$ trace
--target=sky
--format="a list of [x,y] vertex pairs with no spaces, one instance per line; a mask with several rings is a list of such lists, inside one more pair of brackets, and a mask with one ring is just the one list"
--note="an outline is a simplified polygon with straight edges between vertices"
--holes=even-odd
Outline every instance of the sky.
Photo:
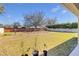
[[49,17],[55,19],[56,17],[57,22],[60,23],[64,23],[71,22],[69,23],[76,22],[77,22],[77,17],[70,11],[66,9],[68,8],[66,8],[60,4],[56,3],[15,3],[17,4],[13,3],[6,3],[8,4],[4,4],[4,11],[1,15],[0,13],[0,23],[3,24],[11,24],[15,22],[20,22],[22,25],[24,20],[24,15],[27,14],[28,14],[38,11],[43,11],[44,12],[46,17]]

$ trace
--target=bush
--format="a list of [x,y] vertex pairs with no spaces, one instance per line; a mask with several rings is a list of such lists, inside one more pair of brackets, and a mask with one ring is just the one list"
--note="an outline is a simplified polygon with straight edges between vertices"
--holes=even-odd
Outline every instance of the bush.
[[52,28],[70,28],[68,29],[78,28],[78,23],[67,23],[63,24],[58,24],[52,25],[48,25],[45,27]]

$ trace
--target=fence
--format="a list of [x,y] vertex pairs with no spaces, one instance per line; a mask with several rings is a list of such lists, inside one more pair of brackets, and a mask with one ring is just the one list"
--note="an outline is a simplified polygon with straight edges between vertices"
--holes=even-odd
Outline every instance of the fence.
[[4,28],[4,32],[16,32],[14,31],[19,32],[29,32],[36,31],[45,30],[45,28],[15,28],[17,29],[11,28]]

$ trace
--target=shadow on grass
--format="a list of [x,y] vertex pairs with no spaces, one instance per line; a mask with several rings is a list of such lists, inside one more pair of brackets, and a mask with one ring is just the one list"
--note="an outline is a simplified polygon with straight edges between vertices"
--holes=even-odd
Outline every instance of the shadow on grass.
[[48,56],[68,56],[73,50],[77,45],[78,43],[78,38],[76,37],[74,37],[69,40],[59,45],[54,48],[50,49],[48,52]]

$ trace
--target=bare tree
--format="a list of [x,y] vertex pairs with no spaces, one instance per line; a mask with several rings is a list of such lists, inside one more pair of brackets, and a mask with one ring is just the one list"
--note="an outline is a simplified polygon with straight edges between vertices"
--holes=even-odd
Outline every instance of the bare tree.
[[20,23],[18,22],[14,22],[13,27],[16,28],[21,27]]
[[34,26],[36,29],[38,25],[39,26],[40,26],[44,24],[44,14],[41,12],[36,12],[32,14],[28,14],[24,16],[26,17],[24,17],[25,19],[24,21],[25,23],[24,22],[25,26]]
[[0,14],[3,13],[4,9],[4,7],[2,3],[0,3]]
[[57,23],[57,19],[56,18],[52,19],[54,18],[47,18],[47,25],[53,25]]
[[[2,14],[4,10],[3,4],[0,3],[0,14]],[[0,24],[0,27],[3,27],[3,24]]]
[[3,24],[0,24],[0,28],[4,27]]
[[16,31],[18,27],[22,27],[21,26],[19,22],[14,22],[13,25],[13,27],[16,35]]

